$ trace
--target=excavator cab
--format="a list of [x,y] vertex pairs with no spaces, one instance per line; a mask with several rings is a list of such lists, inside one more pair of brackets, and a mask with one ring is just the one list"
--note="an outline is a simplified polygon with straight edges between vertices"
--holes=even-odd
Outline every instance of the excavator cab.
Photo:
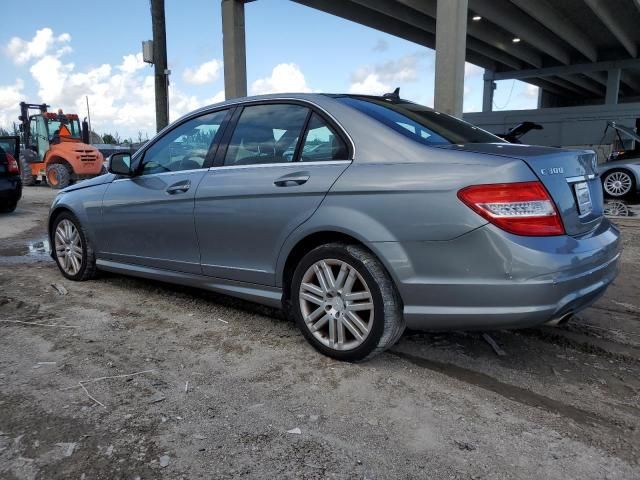
[[[65,114],[61,109],[56,113],[48,111],[48,104],[29,104],[21,102],[20,128],[25,149],[21,155],[20,160],[23,184],[28,186],[34,184],[39,180],[45,180],[53,188],[64,188],[74,181],[98,175],[103,172],[103,156],[97,149],[88,144],[88,132],[85,121],[81,124],[77,114]],[[37,113],[29,114],[35,109]]]

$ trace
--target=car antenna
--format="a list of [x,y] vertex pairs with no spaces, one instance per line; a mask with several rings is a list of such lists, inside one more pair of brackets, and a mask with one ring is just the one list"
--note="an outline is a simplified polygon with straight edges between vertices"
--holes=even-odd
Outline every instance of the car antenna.
[[394,91],[390,93],[387,93],[383,94],[383,98],[389,98],[399,100],[400,98],[400,87],[396,87]]

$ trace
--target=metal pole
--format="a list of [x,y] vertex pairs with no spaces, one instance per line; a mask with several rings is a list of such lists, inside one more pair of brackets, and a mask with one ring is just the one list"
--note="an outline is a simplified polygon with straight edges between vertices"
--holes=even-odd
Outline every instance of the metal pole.
[[91,125],[90,110],[89,105],[88,96],[86,96],[87,115],[89,130],[89,138],[92,130]]
[[151,0],[151,9],[153,40],[153,53],[155,80],[155,96],[156,118],[156,126],[158,132],[168,125],[169,117],[168,92],[168,79],[165,18],[164,0]]

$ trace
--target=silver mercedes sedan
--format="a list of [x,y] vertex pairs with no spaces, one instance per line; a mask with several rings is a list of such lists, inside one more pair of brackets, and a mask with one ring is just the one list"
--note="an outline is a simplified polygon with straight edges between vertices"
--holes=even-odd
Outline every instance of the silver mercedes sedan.
[[597,300],[616,276],[621,247],[618,230],[603,216],[603,194],[593,152],[509,144],[477,127],[390,94],[381,97],[349,95],[289,94],[238,99],[200,109],[169,125],[134,155],[116,154],[110,158],[108,174],[63,189],[52,204],[49,221],[52,255],[66,279],[90,280],[101,270],[198,287],[281,308],[296,321],[307,340],[321,353],[346,361],[364,360],[392,346],[406,329],[479,329],[529,327],[566,318]]

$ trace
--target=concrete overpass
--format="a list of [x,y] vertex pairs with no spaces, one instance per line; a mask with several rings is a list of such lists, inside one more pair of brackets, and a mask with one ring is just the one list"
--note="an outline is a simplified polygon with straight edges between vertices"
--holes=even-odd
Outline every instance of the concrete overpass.
[[[473,115],[492,124],[501,123],[487,113],[492,111],[495,80],[517,79],[540,87],[538,108],[553,108],[590,106],[601,115],[613,119],[620,103],[640,102],[640,0],[338,0],[293,0],[298,3],[361,24],[435,50],[435,79],[434,108],[462,117],[465,60],[484,68],[483,116]],[[227,98],[244,96],[247,92],[244,23],[245,0],[222,0],[225,88]],[[640,112],[640,104],[625,109]]]

